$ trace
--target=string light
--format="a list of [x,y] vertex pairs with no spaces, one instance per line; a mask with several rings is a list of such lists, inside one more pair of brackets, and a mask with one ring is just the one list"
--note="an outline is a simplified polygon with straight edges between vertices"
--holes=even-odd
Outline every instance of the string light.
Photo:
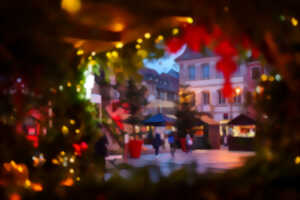
[[297,156],[294,161],[296,165],[297,163],[297,165],[300,164],[300,156]]
[[82,49],[78,49],[76,53],[79,57],[80,56],[84,54],[84,50]]
[[121,42],[119,42],[114,46],[119,49],[123,48],[124,44]]
[[296,27],[297,25],[298,27],[298,20],[294,17],[292,17],[291,20],[292,25]]
[[261,80],[264,82],[268,80],[268,76],[266,74],[262,74],[261,76]]
[[97,55],[96,54],[96,52],[94,51],[90,54],[93,56]]
[[81,86],[80,85],[76,85],[76,91],[79,92],[81,91]]
[[62,133],[65,135],[69,133],[69,128],[67,126],[63,125],[61,129]]
[[64,156],[66,153],[63,151],[61,151],[60,154],[62,156]]
[[136,49],[140,49],[141,47],[141,45],[140,44],[136,44]]
[[107,58],[111,58],[112,54],[111,56],[111,52],[107,52],[106,55]]
[[159,43],[164,40],[164,39],[163,35],[159,35],[156,39],[155,42],[158,43]]
[[81,133],[80,132],[80,129],[76,129],[75,132],[77,134]]
[[80,177],[76,177],[76,181],[80,181]]
[[76,123],[75,120],[71,119],[70,122],[71,125],[74,125]]
[[269,81],[272,82],[275,80],[273,76],[269,76]]
[[61,8],[68,12],[72,14],[74,14],[80,10],[81,8],[81,0],[62,0],[61,3]]
[[111,52],[112,58],[118,58],[119,55],[117,51],[113,51],[112,54]]
[[144,36],[146,39],[150,39],[151,38],[151,34],[148,32],[144,34]]
[[137,41],[137,43],[141,44],[143,41],[143,39],[142,38],[138,38]]
[[69,173],[73,174],[74,173],[74,169],[72,167],[69,171]]
[[192,24],[194,21],[192,17],[188,17],[187,19],[187,23]]
[[72,86],[71,82],[67,82],[67,87],[71,87]]
[[178,28],[174,28],[172,31],[172,32],[173,35],[177,35],[179,33],[179,29]]
[[61,85],[59,87],[60,92],[61,91],[65,88]]

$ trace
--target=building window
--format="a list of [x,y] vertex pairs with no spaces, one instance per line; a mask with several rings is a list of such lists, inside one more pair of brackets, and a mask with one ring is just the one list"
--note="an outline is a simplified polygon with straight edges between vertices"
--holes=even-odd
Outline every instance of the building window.
[[175,93],[169,92],[167,94],[167,100],[172,101],[176,100],[175,99]]
[[218,90],[218,104],[225,104],[225,98],[221,90]]
[[219,71],[217,71],[216,74],[216,78],[219,79],[223,79],[223,73]]
[[251,72],[251,76],[252,80],[258,80],[260,76],[260,72],[259,68],[255,67],[256,68],[252,68]]
[[237,104],[241,104],[241,94],[237,94],[239,95],[235,95],[234,98],[234,103]]
[[188,74],[189,80],[195,80],[195,66],[188,66]]
[[209,65],[207,62],[206,64],[202,64],[201,67],[201,79],[205,79],[203,80],[208,79],[210,78]]
[[210,103],[210,99],[209,92],[202,92],[202,100],[204,105],[206,105]]

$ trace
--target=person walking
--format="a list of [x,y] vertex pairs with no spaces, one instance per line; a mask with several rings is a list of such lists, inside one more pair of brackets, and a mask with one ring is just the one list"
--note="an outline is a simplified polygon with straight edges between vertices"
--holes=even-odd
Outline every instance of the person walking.
[[174,158],[176,149],[175,136],[175,132],[172,131],[168,136],[168,141],[170,145],[170,151],[172,158]]
[[191,151],[193,142],[191,137],[189,133],[186,135],[186,147],[187,151],[185,152],[189,153]]
[[104,134],[100,136],[98,140],[95,144],[95,149],[96,159],[101,167],[103,168],[103,172],[105,172],[106,164],[105,158],[107,155],[107,146],[108,142],[107,138],[105,134]]
[[159,133],[156,133],[154,138],[152,144],[155,150],[155,155],[157,159],[159,155],[159,149],[161,145],[161,138]]

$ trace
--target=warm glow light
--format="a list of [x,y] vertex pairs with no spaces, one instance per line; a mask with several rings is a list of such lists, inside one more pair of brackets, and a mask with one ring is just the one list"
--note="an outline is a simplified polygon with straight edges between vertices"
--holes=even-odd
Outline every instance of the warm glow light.
[[111,52],[112,58],[118,58],[119,55],[117,51],[113,51],[112,54]]
[[263,92],[264,88],[263,90],[263,87],[259,86],[256,87],[256,92],[259,94]]
[[72,168],[68,171],[72,174],[74,173],[74,169]]
[[74,125],[76,123],[75,120],[71,119],[70,122],[71,125]]
[[194,21],[192,17],[188,17],[187,19],[187,23],[188,23],[192,24]]
[[61,156],[64,156],[65,154],[64,150],[63,152],[62,150],[60,153]]
[[111,58],[111,52],[107,52],[106,55],[107,58]]
[[264,82],[268,80],[268,76],[266,74],[262,74],[261,76],[261,80]]
[[81,86],[79,85],[76,86],[76,91],[79,92],[81,91]]
[[67,86],[70,87],[72,86],[71,82],[67,82]]
[[96,54],[96,52],[94,51],[90,54],[93,56],[97,55]]
[[80,181],[80,177],[76,177],[76,181]]
[[74,163],[75,161],[75,157],[73,156],[69,159],[70,163]]
[[80,49],[79,50],[78,49],[76,53],[79,57],[80,56],[84,54],[84,50]]
[[70,187],[71,186],[75,183],[74,182],[72,178],[68,178],[64,180],[61,182],[61,185]]
[[136,46],[136,49],[140,49],[141,47],[140,43],[139,45],[138,43]]
[[9,200],[21,200],[21,196],[18,194],[17,193],[13,193],[12,195],[11,193]]
[[151,38],[151,34],[148,32],[144,34],[144,36],[146,39],[150,39]]
[[241,92],[241,88],[237,87],[235,90],[235,91],[238,96]]
[[124,44],[122,42],[118,42],[115,46],[117,48],[119,48],[117,49],[123,48]]
[[177,35],[179,33],[179,29],[178,28],[174,28],[172,31],[172,32],[173,35]]
[[272,82],[275,80],[273,76],[269,76],[269,81]]
[[76,129],[75,132],[77,134],[81,133],[80,132],[80,129]]
[[300,164],[300,156],[297,156],[295,159],[295,164]]
[[33,191],[39,192],[43,190],[43,188],[41,184],[37,183],[32,183],[32,186],[31,187]]
[[52,164],[56,164],[55,165],[59,164],[59,161],[56,159],[52,159]]
[[297,19],[293,17],[292,19],[291,17],[291,22],[293,26],[298,26],[298,20]]
[[159,35],[156,39],[155,42],[158,43],[164,40],[164,36],[163,35]]
[[137,43],[141,44],[143,41],[143,39],[139,38],[138,40],[137,38]]
[[125,26],[124,24],[120,23],[116,23],[111,26],[111,30],[115,32],[120,32],[124,30]]
[[91,98],[92,90],[92,89],[94,86],[95,81],[95,77],[92,71],[93,64],[92,66],[91,62],[88,66],[87,70],[84,73],[85,77],[86,77],[85,81],[84,86],[86,93],[86,98],[89,99]]
[[69,128],[67,126],[63,125],[61,129],[62,133],[65,135],[69,133]]
[[25,188],[29,188],[31,185],[31,181],[28,179],[26,179],[24,185]]
[[61,3],[61,8],[68,12],[72,14],[74,14],[80,10],[81,8],[81,0],[62,0]]

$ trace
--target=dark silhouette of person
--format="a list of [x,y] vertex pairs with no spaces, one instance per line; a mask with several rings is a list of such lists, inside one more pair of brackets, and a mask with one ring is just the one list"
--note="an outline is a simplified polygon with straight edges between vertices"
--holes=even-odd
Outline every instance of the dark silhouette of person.
[[161,140],[160,134],[156,133],[155,138],[153,140],[152,144],[155,150],[155,154],[157,158],[159,154],[159,149],[161,145],[162,141]]
[[104,133],[98,140],[95,144],[95,150],[96,158],[98,161],[98,162],[103,168],[105,171],[105,158],[107,155],[107,146],[108,142],[107,138]]

